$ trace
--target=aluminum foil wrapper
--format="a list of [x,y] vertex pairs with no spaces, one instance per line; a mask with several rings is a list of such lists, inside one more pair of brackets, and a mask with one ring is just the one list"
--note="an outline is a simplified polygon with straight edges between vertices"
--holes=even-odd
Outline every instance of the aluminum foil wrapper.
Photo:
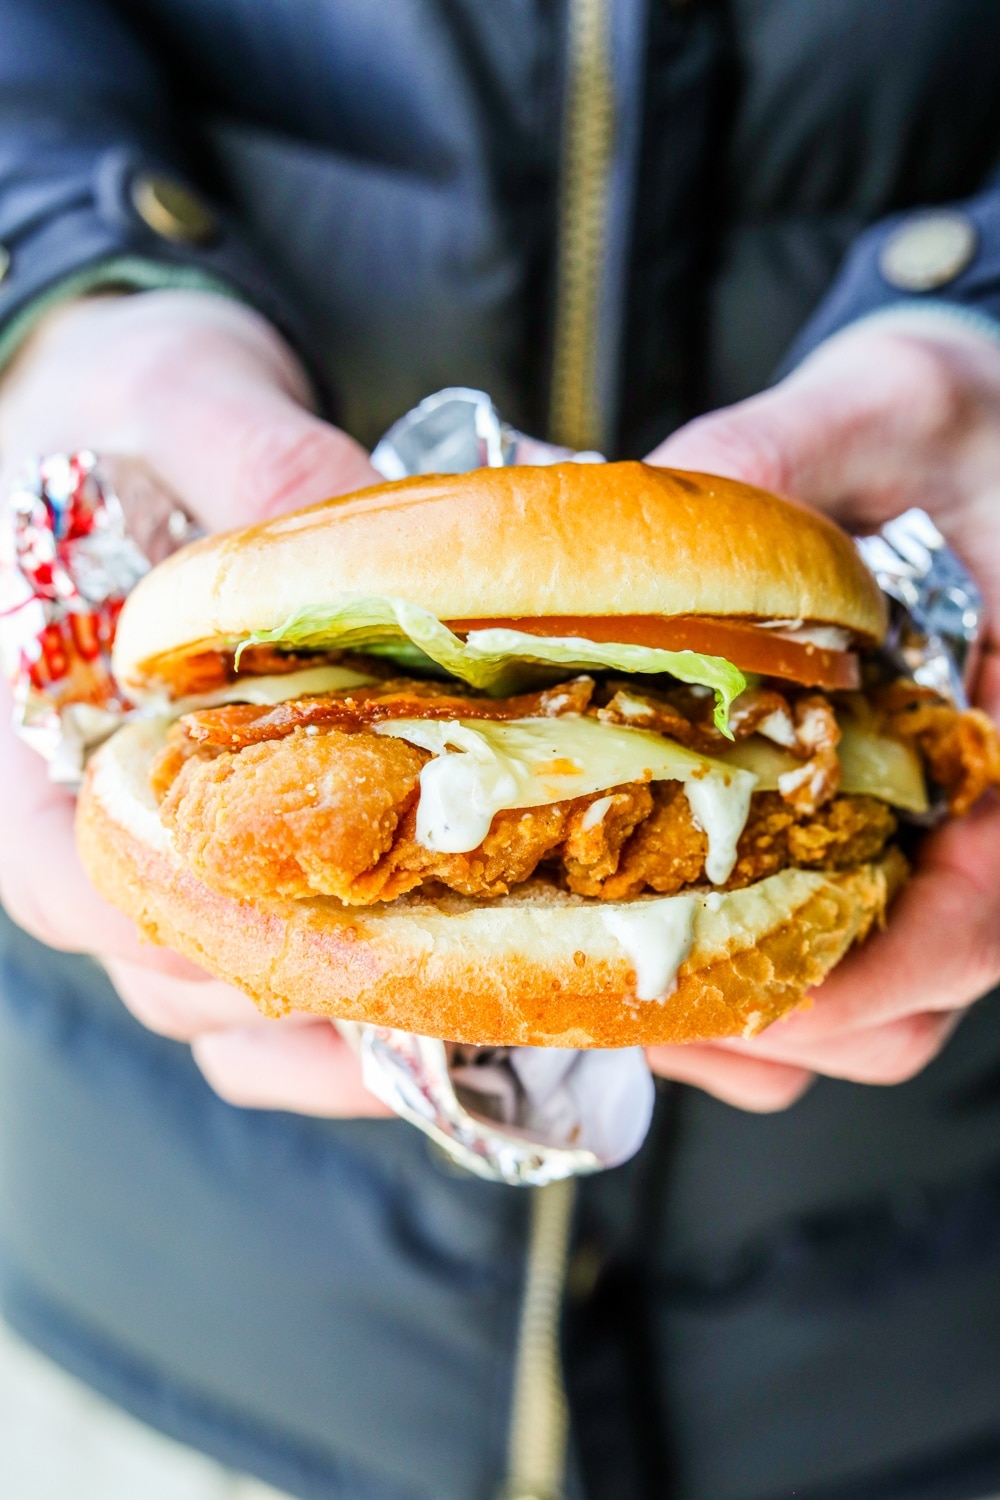
[[640,1148],[648,1130],[654,1095],[652,1079],[641,1048],[584,1052],[555,1048],[491,1048],[452,1044],[387,1028],[338,1021],[338,1027],[360,1054],[365,1085],[399,1115],[426,1133],[450,1160],[476,1176],[514,1186],[539,1186],[570,1176],[589,1174],[626,1160]]
[[475,468],[530,464],[548,464],[571,459],[578,462],[604,462],[603,455],[595,452],[578,452],[526,436],[503,421],[487,393],[464,387],[452,387],[428,396],[389,429],[372,452],[371,462],[387,479],[394,480],[421,474],[466,472]]
[[34,464],[5,498],[0,519],[0,657],[13,692],[15,730],[48,761],[51,779],[74,790],[79,784],[87,753],[116,729],[133,707],[113,677],[110,654],[118,615],[128,593],[151,566],[200,533],[185,509],[137,460],[119,457],[98,459],[93,452],[83,451],[70,455],[51,455]]
[[[188,513],[141,464],[132,459],[81,453],[45,457],[19,482],[0,509],[0,653],[14,694],[14,728],[47,760],[53,780],[76,787],[89,751],[135,711],[113,678],[110,654],[118,613],[127,594],[148,568],[200,533]],[[360,1052],[366,1085],[402,1117],[417,1125],[458,1164],[484,1178],[516,1185],[537,1185],[614,1166],[639,1150],[651,1117],[654,1087],[641,1050],[577,1052],[559,1049],[467,1047],[377,1027],[337,1023]],[[982,602],[974,583],[925,513],[912,509],[856,544],[891,601],[892,626],[887,648],[889,664],[962,706],[982,621]],[[454,387],[430,396],[391,428],[373,452],[373,463],[387,478],[515,464],[545,464],[567,459],[600,462],[601,454],[577,454],[523,435],[503,422],[486,393]]]
[[856,538],[856,547],[890,601],[890,629],[883,653],[892,668],[937,692],[960,709],[968,706],[967,688],[975,673],[978,643],[984,626],[983,599],[977,585],[956,555],[952,552],[929,516],[921,509],[911,509],[887,522],[876,534]]

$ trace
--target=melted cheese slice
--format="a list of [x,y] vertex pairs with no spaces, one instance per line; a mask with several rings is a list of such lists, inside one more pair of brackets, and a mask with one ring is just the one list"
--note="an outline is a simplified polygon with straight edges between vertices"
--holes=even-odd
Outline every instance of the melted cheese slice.
[[442,853],[466,853],[482,844],[497,811],[540,806],[599,792],[618,785],[651,780],[683,781],[693,816],[708,838],[707,876],[714,883],[724,882],[731,873],[757,779],[753,772],[701,756],[653,732],[604,724],[590,717],[568,716],[554,719],[525,719],[505,722],[400,720],[378,725],[374,732],[400,738],[431,752],[434,757],[421,771],[416,836],[424,847]]
[[[928,811],[929,803],[923,770],[918,754],[911,745],[890,737],[878,735],[845,717],[839,721],[842,736],[836,750],[841,764],[841,791],[847,794],[871,796],[909,812],[919,814]],[[802,762],[786,750],[759,735],[753,735],[722,751],[722,758],[726,763],[752,771],[758,778],[757,791],[778,790],[779,777],[801,769]]]
[[[231,703],[244,703],[260,706],[271,706],[300,697],[323,694],[372,683],[375,679],[353,670],[335,665],[324,665],[285,674],[259,675],[247,674],[213,692],[189,696],[179,700],[170,700],[168,710],[171,717]],[[152,699],[144,700],[144,707],[165,712],[164,706]]]

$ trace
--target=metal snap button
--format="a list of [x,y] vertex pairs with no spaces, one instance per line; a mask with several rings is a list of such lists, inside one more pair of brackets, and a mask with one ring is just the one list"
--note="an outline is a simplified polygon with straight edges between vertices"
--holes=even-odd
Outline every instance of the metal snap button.
[[135,210],[148,227],[161,237],[176,243],[205,244],[218,234],[218,222],[216,217],[197,195],[181,182],[163,175],[140,173],[132,180],[131,197]]
[[900,290],[918,292],[936,289],[952,281],[970,264],[978,249],[978,235],[974,224],[964,213],[943,211],[921,215],[900,226],[883,244],[879,257],[879,270],[888,284]]

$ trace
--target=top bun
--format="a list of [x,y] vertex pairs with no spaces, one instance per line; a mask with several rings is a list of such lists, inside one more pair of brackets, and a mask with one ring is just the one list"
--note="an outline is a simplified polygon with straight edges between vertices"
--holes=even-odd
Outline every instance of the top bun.
[[423,476],[378,486],[186,547],[148,575],[129,597],[118,625],[114,671],[132,689],[157,676],[159,666],[214,647],[236,645],[253,632],[275,629],[297,610],[346,596],[389,595],[413,601],[443,620],[552,616],[697,615],[802,620],[845,627],[871,643],[883,638],[885,601],[847,535],[819,514],[732,479],[658,468],[639,463],[567,464],[483,469],[464,474]]

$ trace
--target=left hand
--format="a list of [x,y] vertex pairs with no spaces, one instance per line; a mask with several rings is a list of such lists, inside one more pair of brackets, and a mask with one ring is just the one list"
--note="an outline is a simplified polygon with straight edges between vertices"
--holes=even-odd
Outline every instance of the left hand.
[[[359,445],[310,411],[308,381],[294,354],[277,332],[248,307],[213,293],[174,290],[88,298],[49,310],[0,380],[0,494],[25,458],[84,446],[141,457],[210,529],[251,522],[380,480]],[[196,1061],[215,1090],[231,1103],[333,1116],[383,1116],[391,1112],[365,1088],[356,1054],[325,1019],[299,1014],[271,1021],[244,995],[167,950],[143,942],[126,915],[105,903],[90,884],[76,855],[71,797],[50,782],[45,765],[10,729],[12,706],[0,674],[0,898],[10,915],[41,942],[98,956],[128,1008],[145,1027],[190,1044]]]
[[[908,318],[863,321],[828,340],[782,383],[759,396],[694,421],[655,450],[650,463],[726,475],[807,502],[852,530],[875,526],[912,505],[924,508],[975,574],[987,600],[988,628],[974,701],[996,720],[1000,718],[1000,342],[963,325],[917,312]],[[990,795],[968,817],[945,825],[922,840],[912,880],[893,906],[887,927],[849,955],[813,996],[811,1005],[774,1024],[752,1041],[649,1049],[651,1065],[661,1075],[700,1087],[730,1103],[759,1112],[785,1108],[805,1091],[816,1074],[872,1084],[895,1084],[914,1076],[938,1054],[968,1005],[1000,981],[1000,803]]]

